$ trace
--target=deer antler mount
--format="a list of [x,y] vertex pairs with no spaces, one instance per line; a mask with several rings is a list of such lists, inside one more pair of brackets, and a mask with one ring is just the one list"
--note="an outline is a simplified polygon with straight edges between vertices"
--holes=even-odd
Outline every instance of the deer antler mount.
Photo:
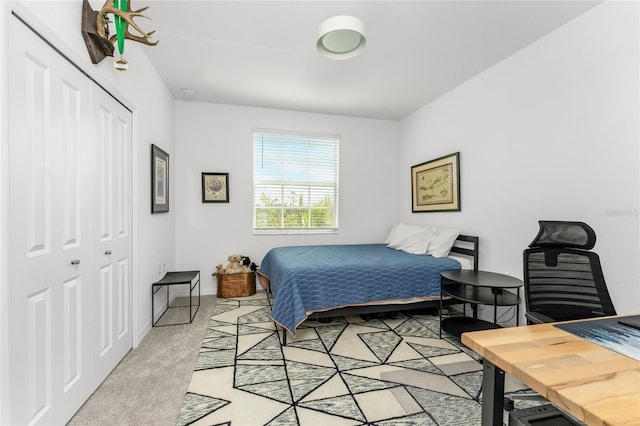
[[[145,7],[137,10],[131,10],[130,0],[127,4],[126,10],[122,10],[114,6],[113,0],[106,0],[102,8],[98,11],[94,11],[87,0],[83,0],[82,21],[82,35],[93,65],[98,63],[108,56],[114,56],[114,43],[117,39],[117,35],[109,35],[109,25],[110,21],[107,15],[111,14],[115,17],[121,18],[124,23],[124,38],[151,46],[157,45],[158,41],[153,42],[149,40],[156,31],[145,32],[134,22],[134,18],[139,17],[150,19],[142,13],[149,7]],[[140,34],[132,34],[129,30],[130,26]]]

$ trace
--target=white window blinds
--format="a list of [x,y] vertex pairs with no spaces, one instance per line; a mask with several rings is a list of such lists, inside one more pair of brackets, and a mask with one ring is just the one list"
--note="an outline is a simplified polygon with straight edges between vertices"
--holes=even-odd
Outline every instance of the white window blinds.
[[258,132],[254,132],[254,232],[303,232],[332,232],[338,229],[338,186],[339,140],[335,138],[315,137]]

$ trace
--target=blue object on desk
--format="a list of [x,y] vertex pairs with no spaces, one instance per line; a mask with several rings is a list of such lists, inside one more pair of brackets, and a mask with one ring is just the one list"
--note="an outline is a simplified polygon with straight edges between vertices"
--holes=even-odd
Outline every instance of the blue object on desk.
[[640,330],[620,323],[621,320],[630,319],[640,319],[640,315],[624,317],[609,317],[596,320],[591,320],[554,324],[554,326],[567,332],[616,352],[634,359],[640,361]]

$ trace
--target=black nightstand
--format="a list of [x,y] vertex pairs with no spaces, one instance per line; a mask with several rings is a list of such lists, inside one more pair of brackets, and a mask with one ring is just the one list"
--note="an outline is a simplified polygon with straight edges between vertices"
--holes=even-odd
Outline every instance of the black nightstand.
[[[441,272],[441,285],[440,312],[442,311],[442,301],[445,296],[451,297],[465,304],[470,302],[473,312],[472,317],[452,317],[443,319],[440,313],[440,338],[443,329],[449,334],[459,337],[463,332],[498,328],[501,326],[497,324],[497,306],[516,306],[516,324],[519,325],[519,306],[521,302],[520,289],[523,285],[523,281],[511,276],[492,272],[467,270],[447,270]],[[486,321],[477,318],[477,304],[494,306],[494,319],[493,323]],[[506,290],[508,289],[516,289],[516,293]]]

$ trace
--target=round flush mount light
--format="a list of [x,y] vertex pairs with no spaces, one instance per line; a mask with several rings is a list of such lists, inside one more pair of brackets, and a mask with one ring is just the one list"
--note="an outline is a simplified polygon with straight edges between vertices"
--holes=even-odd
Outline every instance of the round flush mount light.
[[317,43],[317,48],[320,53],[329,58],[334,59],[347,59],[357,56],[366,47],[366,38],[364,25],[362,21],[356,17],[345,15],[339,15],[326,20],[319,26],[319,37]]

